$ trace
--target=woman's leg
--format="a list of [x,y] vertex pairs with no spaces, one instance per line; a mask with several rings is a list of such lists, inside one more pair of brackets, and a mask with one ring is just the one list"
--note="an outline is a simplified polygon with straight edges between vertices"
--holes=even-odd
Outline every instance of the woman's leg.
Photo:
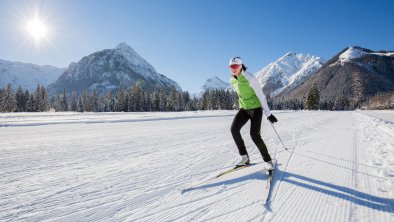
[[247,155],[247,151],[243,140],[241,136],[240,130],[246,123],[249,119],[250,117],[244,110],[240,109],[234,118],[231,127],[231,132],[234,140],[238,148],[240,156],[241,155]]
[[262,108],[257,108],[259,109],[254,109],[251,116],[251,125],[250,134],[253,141],[258,148],[265,162],[270,161],[271,161],[271,158],[268,152],[268,150],[264,142],[261,137],[261,130],[262,112]]

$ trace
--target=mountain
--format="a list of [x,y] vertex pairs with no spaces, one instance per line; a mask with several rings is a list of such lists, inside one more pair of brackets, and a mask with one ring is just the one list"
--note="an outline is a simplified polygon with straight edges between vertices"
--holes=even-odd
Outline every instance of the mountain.
[[198,98],[202,97],[203,93],[208,90],[221,89],[226,90],[229,86],[230,88],[230,84],[225,82],[218,77],[216,76],[213,77],[208,79],[204,82],[204,84],[200,87],[200,91],[197,93],[192,94],[193,97],[197,97]]
[[371,50],[356,46],[346,48],[336,55],[325,64],[312,76],[304,82],[296,87],[288,90],[283,90],[280,95],[289,98],[305,98],[313,84],[317,83],[320,94],[320,101],[329,101],[333,102],[341,99],[348,103],[350,108],[359,107],[360,103],[364,102],[368,98],[376,95],[380,93],[385,93],[394,91],[394,52],[379,51],[375,52]]
[[55,81],[66,69],[47,65],[43,66],[28,63],[16,62],[8,61],[0,59],[0,87],[5,87],[10,82],[15,90],[19,85],[26,89],[30,91],[34,91],[39,83],[41,85],[47,86]]
[[117,47],[96,52],[84,57],[78,63],[71,63],[69,67],[59,78],[56,82],[48,87],[50,95],[62,92],[64,88],[69,92],[74,91],[79,93],[85,90],[96,90],[101,93],[111,90],[115,90],[121,87],[129,87],[133,84],[138,84],[144,90],[151,90],[159,88],[167,91],[174,87],[176,90],[181,91],[181,87],[174,81],[163,75],[158,73],[151,64],[150,64],[143,58],[131,47],[125,43],[120,43]]
[[222,80],[216,76],[211,78],[210,78],[206,80],[201,88],[201,91],[204,91],[214,89],[226,89],[229,85],[229,83],[227,83]]
[[289,52],[285,55],[277,60],[271,63],[255,74],[266,95],[276,96],[276,95],[286,88],[293,88],[299,85],[304,81],[324,64],[325,60],[319,57],[307,54],[306,55],[302,54]]

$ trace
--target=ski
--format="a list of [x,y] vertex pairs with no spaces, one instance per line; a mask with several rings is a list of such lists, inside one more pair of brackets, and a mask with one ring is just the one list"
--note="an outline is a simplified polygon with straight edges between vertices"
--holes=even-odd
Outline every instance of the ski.
[[247,165],[236,166],[234,167],[219,173],[216,176],[212,177],[211,177],[196,184],[194,184],[188,187],[181,189],[181,193],[183,193],[194,189],[205,183],[207,183],[211,181],[221,177],[223,176],[234,172],[251,166],[256,165],[256,163],[252,163]]
[[267,180],[266,185],[263,191],[263,204],[266,205],[270,203],[271,201],[271,197],[273,185],[273,181],[275,172],[277,166],[276,160],[274,163],[274,169],[272,170],[268,170],[268,176]]

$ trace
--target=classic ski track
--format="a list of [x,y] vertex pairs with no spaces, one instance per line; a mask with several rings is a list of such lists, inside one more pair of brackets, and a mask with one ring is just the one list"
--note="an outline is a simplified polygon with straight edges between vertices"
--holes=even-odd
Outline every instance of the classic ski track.
[[[220,203],[224,202],[224,207],[215,207],[218,211],[222,208],[224,212],[232,205],[231,201],[225,201],[231,199],[238,195],[243,197],[245,189],[238,190],[242,187],[248,185],[249,188],[247,190],[252,196],[254,192],[250,192],[251,183],[256,183],[256,181],[250,182],[246,180],[241,183],[243,184],[236,185],[232,185],[231,184],[232,188],[228,187],[227,185],[223,187],[223,185],[216,187],[209,188],[208,193],[206,189],[196,189],[188,192],[184,194],[180,197],[181,201],[186,195],[189,199],[197,198],[192,201],[188,201],[184,203],[177,206],[172,207],[168,207],[165,211],[169,212],[167,214],[163,214],[160,218],[173,218],[170,220],[184,219],[192,214],[196,217],[194,214],[200,215],[199,211],[203,211],[206,216],[210,215],[203,209],[209,209],[209,206],[214,206],[220,205],[217,200],[212,200],[211,196],[217,195],[224,196]],[[199,202],[203,202],[206,201],[209,203],[205,203],[200,207],[190,212],[184,213],[183,208],[187,209],[188,205]],[[208,184],[214,184],[219,182],[217,181],[226,181],[228,177],[229,179],[235,176],[230,174],[223,177],[215,179]],[[148,221],[151,219],[145,217],[153,216],[164,212],[160,211],[158,212],[152,212],[149,214],[145,214],[143,218],[138,218]],[[259,186],[255,186],[255,189],[259,190]],[[214,193],[210,194],[209,190],[214,191]],[[174,212],[179,212],[175,215]],[[227,193],[226,196],[223,192]],[[186,220],[192,219],[191,217]],[[251,167],[257,167],[257,165]],[[175,210],[172,208],[178,208]]]
[[[310,132],[314,132],[319,130],[325,127],[324,123],[329,122],[336,117],[328,116],[328,119],[320,119],[320,123],[310,123],[307,125],[303,125],[302,130],[299,136],[300,139],[297,141],[297,145],[292,151],[288,158],[283,170],[281,170],[281,176],[278,184],[276,184],[275,196],[274,196],[272,212],[265,211],[262,221],[277,221],[276,217],[278,216],[277,212],[281,212],[283,209],[287,209],[291,208],[300,204],[299,200],[295,198],[287,198],[287,196],[291,196],[293,192],[297,191],[298,196],[304,197],[309,195],[310,190],[296,186],[291,190],[287,190],[281,189],[281,195],[277,198],[278,191],[281,187],[284,178],[282,177],[288,172],[288,168],[291,164],[291,160],[301,152],[303,152],[303,149],[299,149],[300,147],[300,142],[305,141],[305,136]],[[301,211],[296,217],[277,219],[280,221],[295,221],[304,220],[307,216],[311,222],[314,214],[317,221],[322,219],[320,215],[324,215],[323,212],[310,214],[312,213],[308,211]],[[316,200],[303,203],[308,210],[307,206],[308,207],[313,208],[321,204],[321,200]],[[274,203],[278,201],[284,203],[276,209]],[[289,179],[285,178],[287,183],[290,180],[298,184],[297,180],[294,180],[291,176]],[[325,170],[325,166],[320,165],[320,170]],[[281,201],[281,199],[286,199],[286,201]],[[313,124],[313,126],[308,126],[309,124]],[[308,176],[306,174],[301,176]],[[311,130],[314,129],[314,131]]]
[[[120,137],[95,138],[95,133],[84,133],[86,138],[76,135],[72,140],[82,140],[83,147],[73,148],[74,143],[50,133],[40,148],[36,143],[40,139],[30,138],[32,145],[24,147],[16,140],[16,147],[21,147],[19,153],[13,147],[8,147],[1,151],[0,161],[4,161],[8,168],[0,168],[1,173],[6,176],[0,178],[0,208],[6,211],[0,212],[0,221],[176,221],[365,221],[377,220],[387,222],[392,220],[394,202],[384,203],[384,193],[380,190],[390,188],[393,178],[388,169],[372,161],[375,153],[379,154],[380,150],[370,148],[368,144],[386,147],[394,144],[390,139],[386,145],[380,138],[389,138],[392,133],[385,125],[379,125],[379,129],[375,129],[370,126],[376,120],[362,113],[302,112],[280,117],[280,121],[298,121],[289,119],[303,117],[295,129],[288,129],[283,125],[278,125],[278,131],[290,152],[284,151],[276,136],[268,124],[263,125],[263,136],[271,153],[278,147],[278,169],[271,197],[272,201],[269,211],[261,206],[261,191],[266,182],[266,174],[248,168],[210,182],[208,186],[204,186],[181,195],[176,188],[183,184],[195,181],[214,175],[223,168],[231,166],[236,149],[233,143],[227,124],[220,125],[220,133],[216,134],[205,132],[204,127],[214,121],[232,122],[230,117],[209,118],[209,123],[198,119],[181,119],[181,129],[172,128],[170,132],[181,133],[170,140],[162,136],[158,130],[150,134],[149,149],[127,149],[127,144],[133,142],[135,147],[143,146],[143,142],[128,139],[127,132],[120,131]],[[341,144],[335,140],[327,140],[316,150],[310,145],[323,138],[318,132],[328,130],[327,135],[333,137],[346,132],[346,144]],[[254,162],[261,160],[261,156],[250,140],[248,125],[242,134]],[[130,129],[126,123],[111,123],[111,130],[103,130],[111,135],[113,129]],[[63,135],[67,137],[75,134],[76,127],[67,124]],[[56,125],[35,127],[44,134],[47,129],[57,129]],[[46,159],[48,163],[36,161],[40,155],[50,155]],[[193,123],[193,131],[188,132],[186,125]],[[63,144],[60,150],[50,150],[58,144]],[[19,192],[14,191],[10,187],[23,187]],[[334,134],[333,128],[338,123],[338,134]],[[7,127],[13,133],[19,127]],[[168,161],[158,161],[165,155]],[[0,144],[11,144],[4,139]],[[351,126],[339,122],[352,122]],[[188,143],[192,144],[199,149],[195,150]],[[208,147],[212,142],[216,147]],[[361,140],[368,137],[367,143]],[[79,152],[77,156],[73,155],[74,151]],[[152,124],[147,122],[134,124]],[[61,170],[65,172],[58,176]],[[148,135],[143,131],[142,136]],[[385,193],[392,195],[389,190]],[[136,157],[139,161],[133,162]]]
[[[83,183],[85,184],[75,185],[77,186],[68,187],[65,189],[61,189],[52,194],[50,194],[45,197],[41,198],[36,201],[28,203],[27,205],[25,204],[22,206],[27,210],[23,211],[19,211],[18,215],[19,214],[22,215],[29,212],[30,211],[34,211],[36,207],[37,208],[40,208],[45,209],[45,206],[40,206],[41,204],[40,203],[44,202],[46,206],[50,205],[50,198],[53,196],[58,195],[62,193],[70,192],[74,191],[80,187],[87,184],[88,183]],[[120,169],[118,167],[118,172],[113,172],[112,175],[119,175],[119,171]],[[108,173],[104,176],[108,176],[112,177],[111,174],[112,173]],[[86,200],[85,202],[80,203],[82,206],[87,201],[91,201],[90,200]],[[98,219],[97,218],[97,216],[94,216],[92,220],[96,220],[94,218]],[[34,208],[29,209],[29,206],[34,206]],[[209,143],[209,140],[205,139],[204,140],[205,144],[208,140]],[[52,217],[50,215],[46,214],[46,216]],[[212,140],[218,139],[216,138],[212,138]],[[201,160],[205,159],[201,156]],[[139,183],[143,183],[143,181],[139,181]],[[67,216],[70,214],[65,214],[67,215],[63,215],[63,216]],[[26,218],[22,216],[20,219]],[[118,185],[113,185],[114,188]],[[94,199],[99,201],[99,198]],[[86,218],[87,221],[89,221],[89,218]],[[187,169],[183,170],[187,172]],[[25,191],[28,192],[32,192],[30,191]],[[201,139],[197,141],[201,141]],[[180,146],[178,145],[178,147],[182,147]],[[7,182],[11,182],[13,181],[9,181]],[[153,166],[154,168],[154,165],[150,165]],[[109,172],[109,171],[110,170],[106,171]],[[162,177],[161,180],[163,179]]]

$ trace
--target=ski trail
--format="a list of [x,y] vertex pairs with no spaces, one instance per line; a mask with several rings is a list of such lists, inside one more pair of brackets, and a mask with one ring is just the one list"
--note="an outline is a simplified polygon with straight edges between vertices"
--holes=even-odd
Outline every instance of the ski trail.
[[[368,201],[366,207],[358,207],[354,209],[356,219],[370,221],[374,220],[385,221],[389,221],[393,219],[394,215],[394,166],[392,161],[394,158],[394,144],[389,138],[394,138],[394,125],[392,122],[379,119],[375,117],[371,117],[361,112],[357,112],[352,114],[356,122],[355,126],[358,130],[356,136],[356,145],[359,149],[355,157],[354,164],[359,172],[364,172],[356,174],[356,182],[355,186],[359,192],[366,191],[371,194],[364,197]],[[380,210],[391,212],[391,214],[375,214]],[[383,204],[379,198],[388,198]]]
[[[272,204],[272,215],[266,215],[266,221],[279,221],[300,220],[313,221],[314,219],[322,221],[328,221],[332,220],[333,215],[340,215],[334,207],[326,207],[325,203],[333,202],[329,195],[323,195],[331,190],[325,187],[326,183],[317,179],[320,174],[327,175],[323,178],[329,181],[332,176],[337,174],[334,167],[327,167],[323,159],[323,162],[310,159],[308,154],[304,154],[306,150],[321,150],[321,144],[325,144],[323,147],[331,151],[336,147],[340,147],[332,140],[327,140],[333,136],[326,133],[338,134],[338,131],[332,129],[330,124],[335,125],[335,117],[329,115],[324,119],[319,119],[319,123],[315,122],[305,123],[301,135],[299,135],[301,138],[297,147],[292,152],[288,162],[283,170],[279,187],[281,192],[276,193],[275,201]],[[297,208],[292,210],[299,212],[297,215],[286,216],[286,209],[291,208]],[[335,211],[335,214],[326,214],[318,211],[323,209]],[[325,218],[324,215],[331,215],[330,218]],[[299,209],[300,202],[304,208]],[[341,120],[345,119],[347,117],[342,117]],[[351,140],[347,143],[351,144]],[[279,209],[275,207],[279,205]],[[347,206],[349,204],[345,202]],[[318,140],[326,141],[323,142]]]
[[[194,190],[181,194],[176,188],[206,179],[233,165],[238,154],[230,132],[232,117],[226,112],[198,118],[177,118],[182,113],[167,113],[165,122],[159,114],[146,114],[148,119],[157,121],[127,121],[127,118],[143,120],[142,116],[134,117],[130,114],[99,115],[89,114],[88,117],[98,122],[94,124],[84,124],[74,123],[27,126],[35,123],[34,118],[27,117],[26,123],[23,118],[8,116],[7,123],[17,122],[21,127],[0,127],[0,221],[200,221],[388,221],[392,221],[394,216],[394,134],[393,122],[380,118],[388,115],[370,111],[342,112],[276,112],[279,122],[274,125],[289,151],[285,151],[272,128],[265,119],[262,125],[262,136],[272,155],[276,148],[278,165],[273,185],[271,203],[266,209],[262,204],[262,191],[267,179],[267,173],[260,164],[235,172],[201,185]],[[260,163],[262,159],[258,150],[250,139],[248,122],[241,132],[253,163]],[[59,114],[49,115],[43,116],[37,115],[38,123],[43,122],[67,121]],[[83,119],[83,115],[65,115],[71,121]]]

